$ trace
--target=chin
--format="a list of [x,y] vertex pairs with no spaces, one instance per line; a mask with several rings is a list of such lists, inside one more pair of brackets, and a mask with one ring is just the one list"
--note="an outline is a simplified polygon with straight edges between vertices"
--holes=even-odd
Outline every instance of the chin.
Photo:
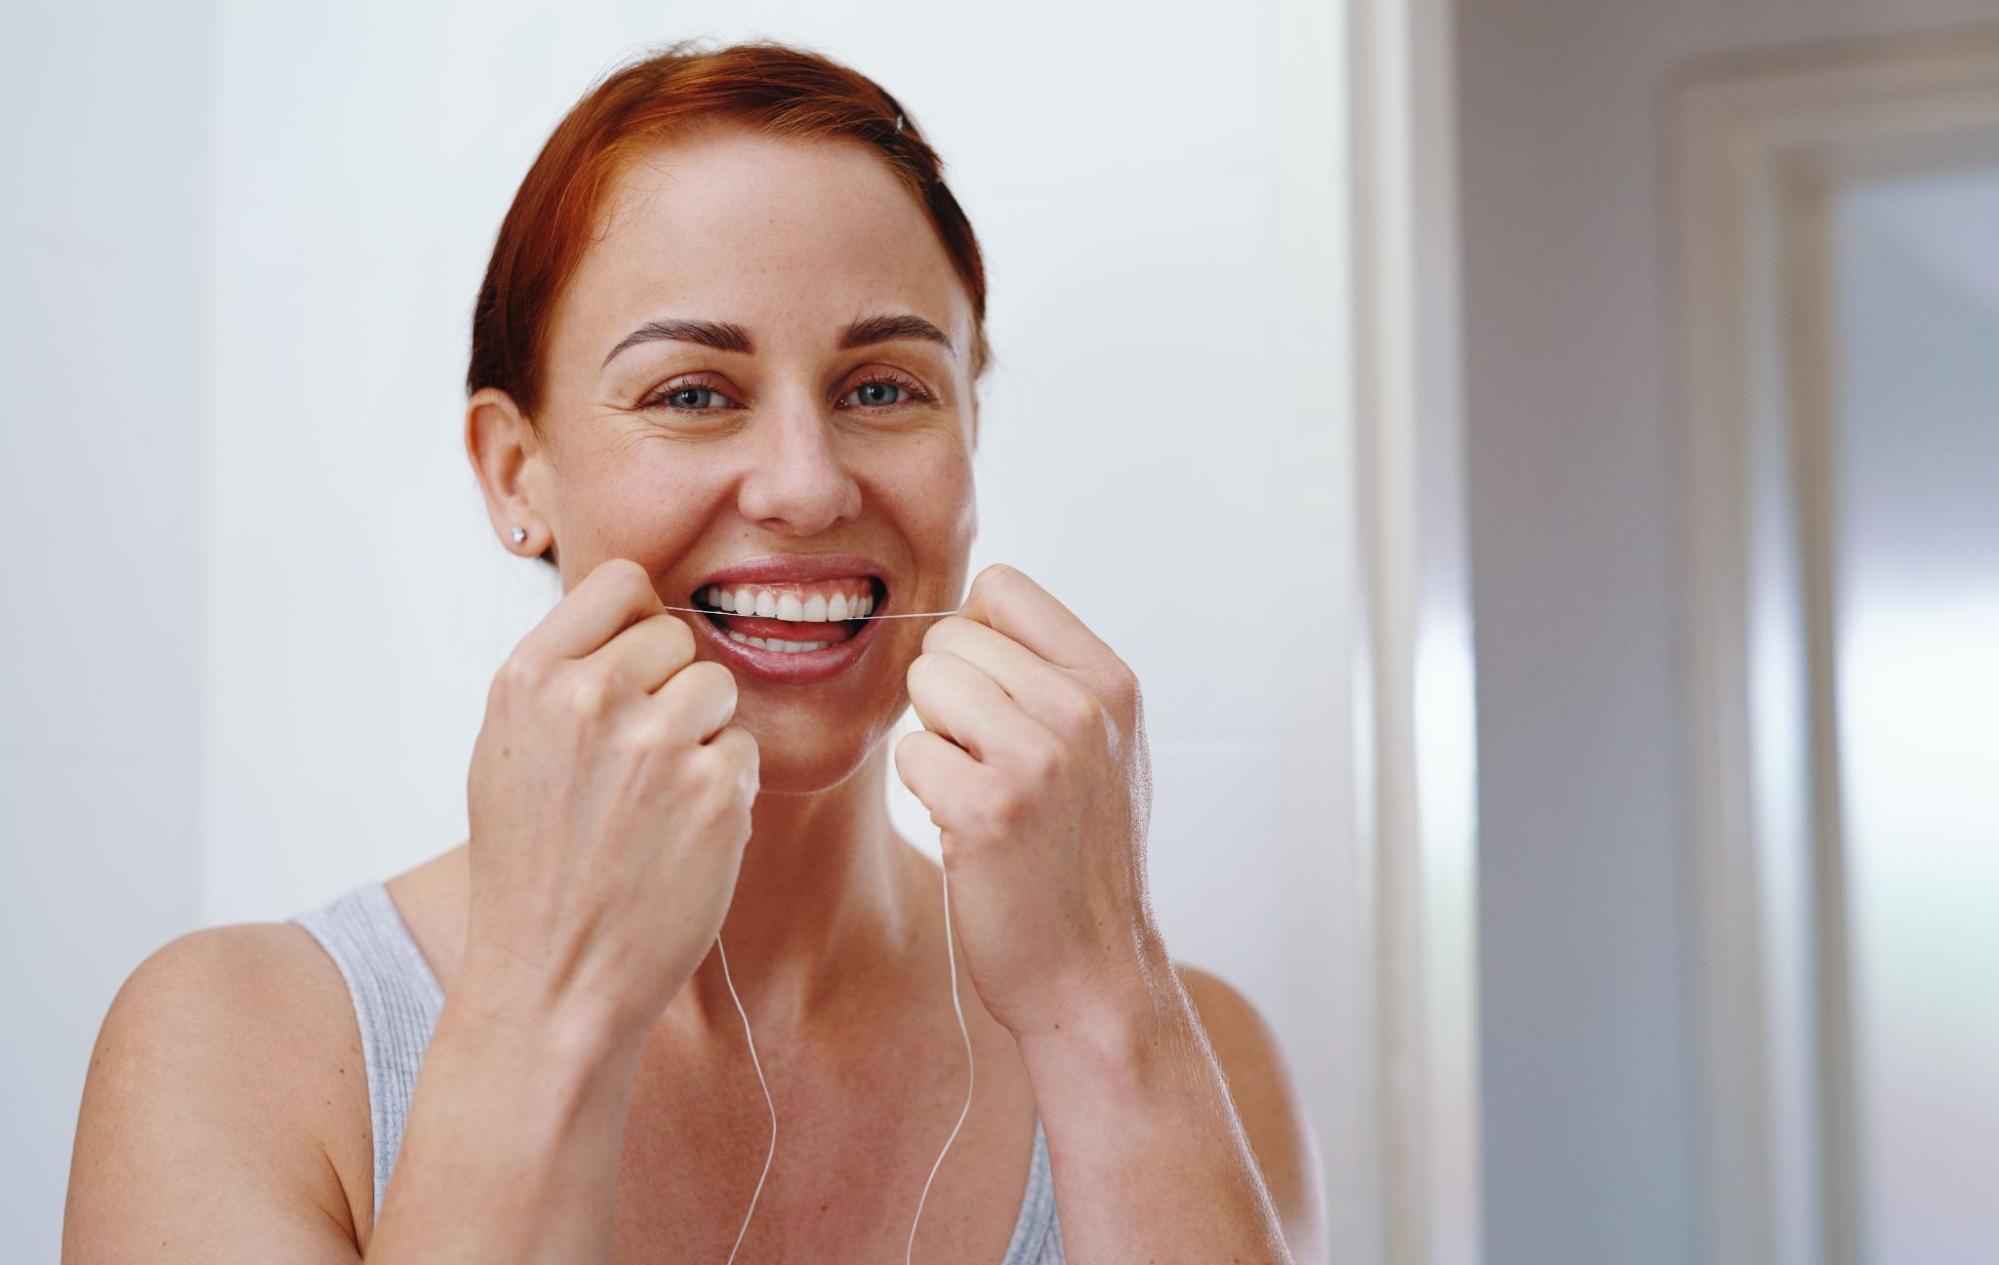
[[892,720],[864,725],[848,722],[830,730],[801,717],[782,724],[759,724],[755,717],[738,717],[758,742],[760,794],[810,794],[835,788],[865,768],[892,726]]

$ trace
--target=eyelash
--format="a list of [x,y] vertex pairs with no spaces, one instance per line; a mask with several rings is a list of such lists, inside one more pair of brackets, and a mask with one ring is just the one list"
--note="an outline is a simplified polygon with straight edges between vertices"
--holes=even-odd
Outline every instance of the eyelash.
[[[888,404],[847,406],[851,408],[874,409],[887,409],[914,402],[929,402],[933,397],[916,381],[903,375],[885,371],[877,371],[857,384],[846,395],[869,385],[884,384],[896,386],[905,392],[907,398]],[[684,391],[695,390],[709,391],[719,396],[727,397],[721,389],[703,381],[677,380],[666,384],[650,395],[641,403],[640,408],[666,407],[675,411],[691,413],[718,411],[710,408],[691,408],[668,403],[669,398]]]

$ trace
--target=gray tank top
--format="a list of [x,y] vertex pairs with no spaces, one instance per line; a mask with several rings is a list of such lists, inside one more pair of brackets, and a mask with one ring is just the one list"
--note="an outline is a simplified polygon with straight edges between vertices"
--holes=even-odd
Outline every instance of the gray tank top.
[[[445,996],[382,882],[369,882],[349,891],[325,905],[290,918],[313,935],[333,959],[345,979],[357,1015],[367,1079],[374,1144],[374,1206],[378,1214],[399,1151],[407,1112],[423,1056]],[[1022,1207],[1002,1265],[1065,1265],[1045,1134],[1037,1116],[1029,1173]]]

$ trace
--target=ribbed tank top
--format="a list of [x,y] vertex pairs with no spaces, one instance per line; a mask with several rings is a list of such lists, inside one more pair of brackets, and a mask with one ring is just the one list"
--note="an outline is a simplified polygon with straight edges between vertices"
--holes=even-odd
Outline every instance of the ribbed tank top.
[[[333,959],[345,979],[358,1019],[368,1088],[374,1147],[374,1207],[378,1215],[401,1144],[406,1117],[422,1059],[445,996],[384,885],[378,881],[364,883],[320,907],[290,918],[311,933]],[[1022,1206],[1002,1265],[1065,1265],[1045,1134],[1037,1116],[1029,1172]]]

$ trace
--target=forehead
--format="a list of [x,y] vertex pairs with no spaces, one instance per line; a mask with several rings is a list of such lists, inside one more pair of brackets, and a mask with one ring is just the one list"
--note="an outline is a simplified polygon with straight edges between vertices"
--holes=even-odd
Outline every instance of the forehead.
[[713,126],[640,150],[621,165],[604,197],[596,232],[562,298],[557,321],[556,340],[619,338],[631,324],[667,313],[741,322],[758,332],[822,337],[827,324],[843,326],[862,310],[912,311],[941,325],[962,351],[970,342],[970,301],[924,209],[886,161],[858,141],[773,138],[736,126]]

